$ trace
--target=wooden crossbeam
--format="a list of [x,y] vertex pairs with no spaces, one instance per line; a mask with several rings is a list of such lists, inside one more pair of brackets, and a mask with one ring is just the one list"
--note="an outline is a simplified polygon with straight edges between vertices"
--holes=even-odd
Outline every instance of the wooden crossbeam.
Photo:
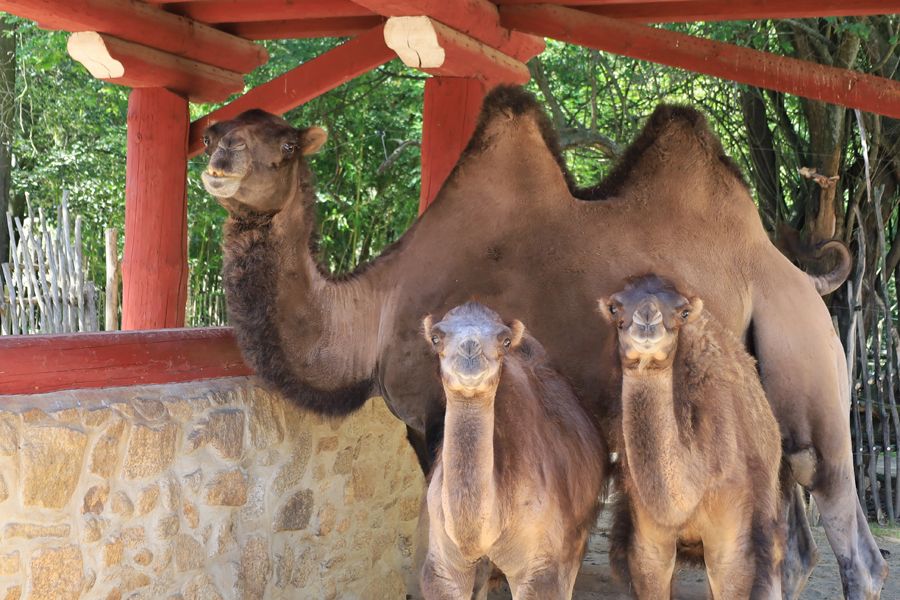
[[384,28],[385,43],[396,52],[406,65],[434,75],[457,77],[475,77],[492,84],[503,83],[525,84],[531,77],[526,65],[502,53],[428,17],[390,17]]
[[76,32],[69,36],[67,48],[71,57],[85,66],[94,77],[115,84],[136,88],[159,87],[169,89],[187,97],[194,102],[221,102],[233,94],[243,90],[244,83],[242,75],[143,46],[94,32]]
[[377,13],[390,17],[427,16],[478,41],[494,48],[524,63],[544,50],[544,43],[541,39],[510,32],[499,25],[499,16],[496,5],[488,0],[353,0],[359,4]]
[[158,331],[82,333],[76,335],[6,336],[0,339],[0,395],[48,393],[69,389],[94,388],[172,383],[225,377],[246,376],[253,373],[243,361],[230,328],[205,328],[201,329],[171,329]]
[[268,55],[262,46],[230,34],[170,13],[154,6],[131,0],[67,0],[63,2],[51,2],[47,0],[0,0],[0,10],[36,21],[42,28],[71,31],[95,31],[234,72],[247,73],[266,62]]
[[298,2],[294,0],[218,0],[214,2],[179,2],[162,4],[164,9],[204,23],[212,23],[268,21],[288,19],[306,19],[371,16],[373,12],[362,6],[349,0],[305,0]]
[[622,21],[567,8],[545,5],[506,7],[501,9],[501,22],[508,27],[600,50],[689,70],[700,73],[898,118],[900,118],[900,82],[724,43]]
[[284,20],[244,23],[222,23],[220,28],[243,38],[253,40],[294,39],[329,37],[351,37],[384,23],[386,19],[378,14],[370,16]]
[[396,55],[385,43],[383,33],[384,27],[380,25],[264,84],[258,86],[229,104],[202,117],[191,124],[189,139],[189,156],[194,156],[202,151],[202,133],[211,123],[232,118],[244,111],[253,108],[259,108],[280,115],[336,87],[393,59]]
[[542,0],[494,0],[501,6],[545,4],[576,6],[587,12],[615,18],[648,23],[739,20],[772,19],[875,15],[900,13],[900,0],[748,0],[732,1],[710,0]]

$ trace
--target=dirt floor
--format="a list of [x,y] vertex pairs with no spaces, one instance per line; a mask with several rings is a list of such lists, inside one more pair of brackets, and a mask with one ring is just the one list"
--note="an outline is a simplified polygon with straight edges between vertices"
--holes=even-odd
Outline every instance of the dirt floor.
[[[604,529],[608,524],[601,516],[601,526],[591,539],[589,549],[575,586],[574,600],[627,600],[632,597],[611,576],[608,557],[608,541]],[[819,548],[820,559],[801,597],[805,600],[838,600],[842,599],[841,586],[836,561],[821,527],[814,527],[813,531]],[[900,600],[900,529],[884,530],[875,529],[876,539],[881,549],[891,553],[887,558],[892,575],[885,584],[881,596],[883,600]],[[707,585],[703,570],[686,568],[678,572],[675,597],[686,600],[698,600],[707,598]],[[510,597],[508,590],[499,590],[491,593],[490,600],[504,600]]]

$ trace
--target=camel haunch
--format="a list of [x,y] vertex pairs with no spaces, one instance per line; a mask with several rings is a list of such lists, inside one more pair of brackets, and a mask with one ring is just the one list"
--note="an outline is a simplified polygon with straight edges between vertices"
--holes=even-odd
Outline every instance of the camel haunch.
[[[208,133],[210,167],[203,182],[232,215],[226,227],[225,282],[230,317],[245,355],[259,375],[302,405],[327,414],[343,414],[360,406],[367,395],[381,393],[392,411],[405,422],[426,467],[441,439],[444,417],[443,392],[416,331],[422,314],[441,314],[473,298],[529,323],[554,365],[601,417],[608,433],[620,410],[620,382],[614,333],[596,320],[595,298],[613,293],[629,274],[655,272],[691,284],[723,327],[741,340],[751,335],[764,389],[790,449],[815,457],[814,479],[799,481],[814,493],[851,599],[876,595],[887,571],[856,498],[847,411],[849,385],[841,345],[810,277],[792,265],[770,242],[743,180],[700,114],[682,107],[660,107],[610,176],[597,187],[578,191],[571,183],[551,123],[532,96],[517,88],[500,88],[488,96],[475,135],[433,204],[391,248],[364,268],[338,279],[321,270],[311,249],[315,232],[314,190],[304,156],[320,147],[325,133],[316,128],[295,129],[281,119],[255,112],[212,126]],[[811,546],[798,542],[788,553]]]

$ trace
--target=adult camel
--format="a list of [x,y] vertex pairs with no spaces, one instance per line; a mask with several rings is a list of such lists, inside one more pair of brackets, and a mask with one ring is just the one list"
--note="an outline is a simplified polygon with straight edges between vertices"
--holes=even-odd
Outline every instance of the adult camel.
[[[838,286],[846,273],[815,279],[796,268],[769,242],[743,178],[699,113],[687,108],[661,106],[612,173],[596,187],[577,190],[566,169],[553,128],[534,97],[520,88],[500,87],[487,96],[473,139],[432,205],[397,242],[376,259],[353,273],[334,278],[319,266],[314,255],[315,197],[311,173],[303,156],[316,151],[327,137],[320,128],[295,129],[281,119],[257,110],[209,127],[205,139],[210,160],[202,181],[229,213],[225,226],[223,278],[230,318],[244,355],[260,377],[309,410],[332,415],[350,414],[372,396],[382,394],[393,413],[405,422],[424,466],[441,436],[444,411],[440,385],[417,330],[424,314],[440,314],[473,298],[532,324],[557,369],[571,380],[580,396],[594,403],[602,419],[618,412],[620,404],[615,335],[596,318],[596,298],[617,292],[626,277],[644,271],[691,283],[711,314],[746,343],[758,360],[763,386],[782,430],[786,472],[813,492],[839,565],[846,598],[877,598],[888,569],[870,533],[855,490],[848,418],[848,383],[843,351],[819,292]],[[793,595],[804,583],[815,552],[804,523],[796,523],[785,563],[786,594]]]

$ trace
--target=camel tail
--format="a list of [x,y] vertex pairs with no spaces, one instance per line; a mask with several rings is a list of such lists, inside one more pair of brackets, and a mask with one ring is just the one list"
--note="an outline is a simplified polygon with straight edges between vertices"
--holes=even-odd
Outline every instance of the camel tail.
[[818,257],[824,256],[828,252],[836,254],[839,259],[837,266],[829,272],[821,275],[806,274],[815,287],[820,296],[824,296],[831,293],[840,287],[845,281],[850,273],[852,266],[851,257],[849,251],[844,243],[838,240],[830,240],[818,245],[816,253]]

